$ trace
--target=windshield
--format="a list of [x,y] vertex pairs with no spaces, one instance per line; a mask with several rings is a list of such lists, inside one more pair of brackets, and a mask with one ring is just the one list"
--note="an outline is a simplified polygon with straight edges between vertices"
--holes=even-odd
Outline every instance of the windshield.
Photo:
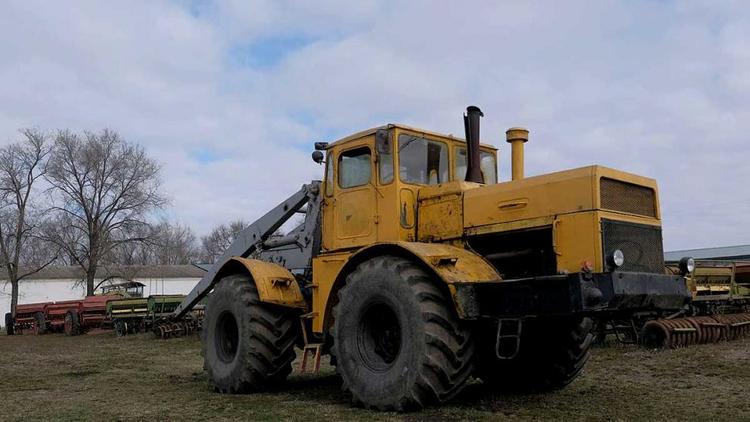
[[431,140],[413,135],[401,134],[398,139],[399,149],[399,172],[401,180],[408,183],[431,185],[448,182],[449,180],[448,152],[446,143]]
[[[480,151],[480,167],[484,183],[487,184],[493,184],[497,183],[497,168],[495,160],[495,154],[483,151]],[[457,180],[464,180],[466,175],[467,167],[467,155],[465,147],[456,147],[456,157],[455,172]]]

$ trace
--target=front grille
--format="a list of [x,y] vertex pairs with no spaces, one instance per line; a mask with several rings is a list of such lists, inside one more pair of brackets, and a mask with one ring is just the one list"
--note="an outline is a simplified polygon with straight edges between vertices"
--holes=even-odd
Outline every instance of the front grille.
[[600,184],[601,208],[652,217],[656,217],[656,210],[655,193],[653,189],[613,179],[605,178],[601,178]]
[[625,263],[619,270],[623,271],[664,273],[664,261],[661,230],[660,226],[654,226],[623,222],[603,219],[601,223],[604,259],[606,263],[606,257],[615,250],[619,249],[624,253]]

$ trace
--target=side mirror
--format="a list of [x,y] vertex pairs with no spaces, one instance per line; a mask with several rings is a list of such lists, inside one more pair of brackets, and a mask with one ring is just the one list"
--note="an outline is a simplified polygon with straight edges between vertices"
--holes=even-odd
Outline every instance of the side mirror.
[[312,152],[312,160],[318,164],[322,164],[324,161],[324,155],[321,151],[317,150],[316,150]]

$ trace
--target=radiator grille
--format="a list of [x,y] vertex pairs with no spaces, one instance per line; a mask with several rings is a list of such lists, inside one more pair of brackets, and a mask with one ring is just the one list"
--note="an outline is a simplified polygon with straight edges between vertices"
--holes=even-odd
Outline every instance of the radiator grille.
[[601,207],[607,209],[635,214],[652,217],[656,217],[656,208],[655,193],[653,189],[617,180],[606,178],[601,178],[600,184],[601,198]]
[[664,273],[664,262],[661,227],[657,226],[644,225],[603,219],[601,224],[602,228],[602,238],[605,263],[607,256],[615,250],[620,249],[625,257],[625,264],[618,269],[623,271]]

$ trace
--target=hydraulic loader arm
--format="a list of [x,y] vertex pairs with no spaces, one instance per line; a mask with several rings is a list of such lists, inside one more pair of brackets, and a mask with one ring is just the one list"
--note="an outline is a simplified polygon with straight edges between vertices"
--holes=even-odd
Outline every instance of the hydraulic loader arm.
[[[295,193],[240,232],[236,239],[198,283],[175,310],[171,317],[180,319],[211,291],[217,281],[216,276],[227,261],[234,257],[246,258],[251,255],[262,250],[297,243],[301,232],[309,232],[315,229],[317,224],[320,205],[317,197],[320,189],[320,181],[314,181],[309,184],[303,185],[302,189]],[[280,238],[268,239],[271,235],[296,213],[301,211],[307,203],[305,224],[288,235]]]

